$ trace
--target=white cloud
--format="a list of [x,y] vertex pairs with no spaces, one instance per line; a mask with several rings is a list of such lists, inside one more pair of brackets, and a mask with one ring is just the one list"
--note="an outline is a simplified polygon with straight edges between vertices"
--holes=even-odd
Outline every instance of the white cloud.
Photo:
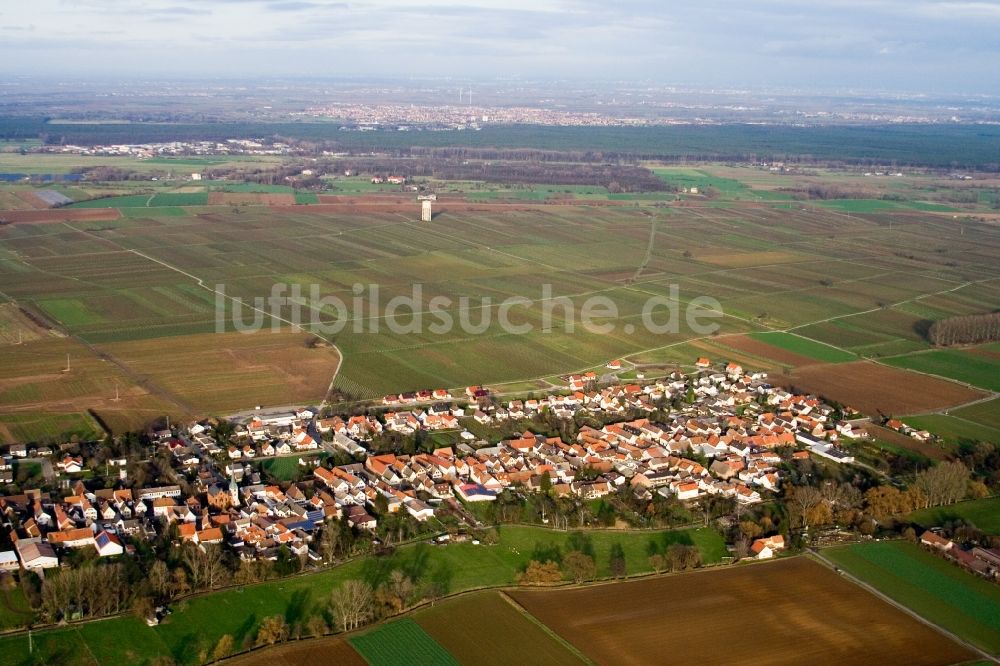
[[[852,85],[860,76],[889,88],[922,88],[957,84],[945,65],[960,64],[967,79],[999,93],[995,67],[1000,41],[995,37],[1000,19],[1000,2],[929,0],[700,0],[696,3],[659,2],[655,0],[397,0],[36,0],[5,3],[0,44],[0,73],[63,72],[181,74],[276,74],[292,71],[299,75],[404,76],[427,74],[464,77],[510,75],[532,78],[635,78],[717,84]],[[15,28],[38,25],[33,34]]]

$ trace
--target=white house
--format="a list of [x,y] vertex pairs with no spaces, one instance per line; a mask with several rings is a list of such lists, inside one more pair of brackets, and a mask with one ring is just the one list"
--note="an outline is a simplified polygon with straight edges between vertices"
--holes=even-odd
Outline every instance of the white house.
[[784,550],[785,545],[783,535],[776,535],[774,536],[766,537],[755,540],[751,546],[751,552],[755,559],[769,559],[773,557],[777,551]]
[[28,570],[54,568],[59,566],[59,562],[51,545],[42,541],[38,538],[21,539],[16,542],[15,547],[23,567]]
[[94,537],[94,544],[99,556],[103,557],[121,555],[124,551],[122,544],[116,536],[103,530]]

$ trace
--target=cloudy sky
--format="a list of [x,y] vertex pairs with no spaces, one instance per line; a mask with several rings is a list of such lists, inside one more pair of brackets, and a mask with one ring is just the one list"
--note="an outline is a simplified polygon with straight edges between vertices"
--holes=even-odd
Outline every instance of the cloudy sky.
[[436,76],[483,80],[499,77],[534,79],[635,80],[715,86],[761,86],[879,89],[939,93],[958,92],[1000,94],[1000,0],[698,0],[689,3],[670,0],[400,0],[8,0],[0,3],[0,75],[73,75],[96,73],[113,76],[218,76],[283,75],[387,77]]

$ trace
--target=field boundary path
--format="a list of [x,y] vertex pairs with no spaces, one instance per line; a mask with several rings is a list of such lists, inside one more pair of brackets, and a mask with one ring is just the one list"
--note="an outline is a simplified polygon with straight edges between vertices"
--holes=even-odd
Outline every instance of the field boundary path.
[[959,644],[974,652],[989,662],[1000,664],[1000,658],[991,654],[935,623],[931,621],[862,580],[848,572],[827,558],[817,549],[810,549],[810,555],[822,564],[828,567],[843,577],[866,590],[875,596]]

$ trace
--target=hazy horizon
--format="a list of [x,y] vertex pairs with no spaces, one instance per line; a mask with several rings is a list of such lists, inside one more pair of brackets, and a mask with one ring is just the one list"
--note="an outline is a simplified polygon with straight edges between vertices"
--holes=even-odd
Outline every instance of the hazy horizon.
[[916,1],[890,0],[799,3],[774,0],[747,5],[709,0],[694,6],[671,6],[638,0],[609,4],[589,0],[531,3],[521,0],[468,2],[372,2],[363,4],[317,0],[105,0],[38,0],[32,4],[0,8],[0,70],[6,77],[145,77],[187,79],[267,77],[423,80],[489,80],[504,79],[631,82],[701,87],[906,92],[939,95],[999,95],[1000,2]]

